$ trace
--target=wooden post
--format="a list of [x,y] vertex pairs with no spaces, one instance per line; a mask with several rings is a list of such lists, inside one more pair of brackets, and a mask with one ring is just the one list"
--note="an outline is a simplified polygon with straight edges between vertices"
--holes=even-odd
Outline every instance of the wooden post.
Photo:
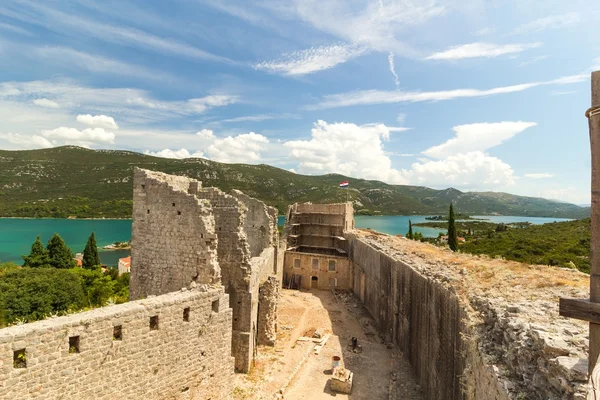
[[[600,71],[597,71],[592,74],[592,106],[586,114],[588,118],[591,150],[591,242],[590,267],[590,302],[595,303],[600,303]],[[600,323],[590,322],[589,343],[589,373],[591,375],[597,363],[600,352]]]
[[560,298],[559,313],[563,316],[589,321],[589,348],[588,369],[592,388],[590,394],[594,396],[589,398],[595,398],[600,396],[600,368],[598,364],[600,353],[600,70],[592,73],[591,85],[592,95],[591,108],[585,113],[589,123],[590,146],[591,150],[591,237],[590,260],[590,300]]

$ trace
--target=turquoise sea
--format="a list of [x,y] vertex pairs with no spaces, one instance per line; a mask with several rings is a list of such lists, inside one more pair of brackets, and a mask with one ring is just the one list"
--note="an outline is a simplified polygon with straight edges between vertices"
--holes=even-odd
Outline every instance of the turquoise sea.
[[[40,235],[42,242],[46,243],[54,233],[59,233],[75,253],[83,252],[87,240],[91,232],[95,232],[99,247],[119,241],[128,241],[131,237],[131,220],[80,220],[58,219],[22,219],[0,218],[0,262],[10,261],[19,263],[23,262],[21,256],[29,253],[31,245],[35,240],[37,235]],[[424,216],[355,216],[355,223],[357,228],[370,228],[383,233],[405,235],[408,230],[408,223],[409,219],[414,223],[427,221]],[[567,219],[508,216],[483,216],[477,217],[497,223],[524,222],[529,222],[536,224],[569,220]],[[102,262],[107,265],[116,265],[119,258],[125,257],[129,254],[129,250],[101,250],[100,255]],[[441,230],[432,228],[414,227],[414,231],[419,232],[428,237],[436,237]],[[285,217],[279,217],[279,225],[285,223]]]

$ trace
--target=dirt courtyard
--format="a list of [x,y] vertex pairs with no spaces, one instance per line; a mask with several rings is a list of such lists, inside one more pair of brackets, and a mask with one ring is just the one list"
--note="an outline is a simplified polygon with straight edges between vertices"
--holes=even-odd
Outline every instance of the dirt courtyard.
[[[283,398],[287,400],[352,399],[387,399],[423,399],[409,365],[400,352],[384,343],[365,308],[350,294],[314,290],[309,292],[283,289],[278,307],[278,334],[276,347],[259,347],[255,366],[250,374],[235,374],[234,399],[274,399],[283,388]],[[332,392],[329,385],[333,356],[340,356],[342,365],[353,372],[353,389],[350,395]],[[316,344],[311,341],[296,341],[301,337],[311,337],[321,327],[330,337],[317,355],[314,350]],[[351,337],[357,338],[363,352],[356,353],[351,350]]]

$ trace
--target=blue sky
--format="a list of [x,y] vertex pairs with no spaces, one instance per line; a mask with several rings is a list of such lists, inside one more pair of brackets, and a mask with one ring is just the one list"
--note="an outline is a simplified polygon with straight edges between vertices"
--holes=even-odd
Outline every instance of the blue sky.
[[222,162],[266,163],[304,174],[339,173],[391,183],[477,191],[494,190],[588,204],[590,172],[588,129],[584,113],[590,103],[590,71],[600,68],[600,42],[596,31],[600,18],[600,2],[593,0],[547,1],[519,0],[293,0],[277,1],[179,0],[171,1],[22,1],[0,2],[0,149],[31,149],[70,144],[99,149],[124,149],[166,157],[203,157]]

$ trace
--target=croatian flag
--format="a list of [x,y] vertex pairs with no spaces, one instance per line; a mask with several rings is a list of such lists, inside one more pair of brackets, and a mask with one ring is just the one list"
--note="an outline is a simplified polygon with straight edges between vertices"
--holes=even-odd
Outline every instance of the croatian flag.
[[345,182],[340,182],[339,185],[340,188],[344,188],[349,186],[349,182],[347,181],[343,181]]

